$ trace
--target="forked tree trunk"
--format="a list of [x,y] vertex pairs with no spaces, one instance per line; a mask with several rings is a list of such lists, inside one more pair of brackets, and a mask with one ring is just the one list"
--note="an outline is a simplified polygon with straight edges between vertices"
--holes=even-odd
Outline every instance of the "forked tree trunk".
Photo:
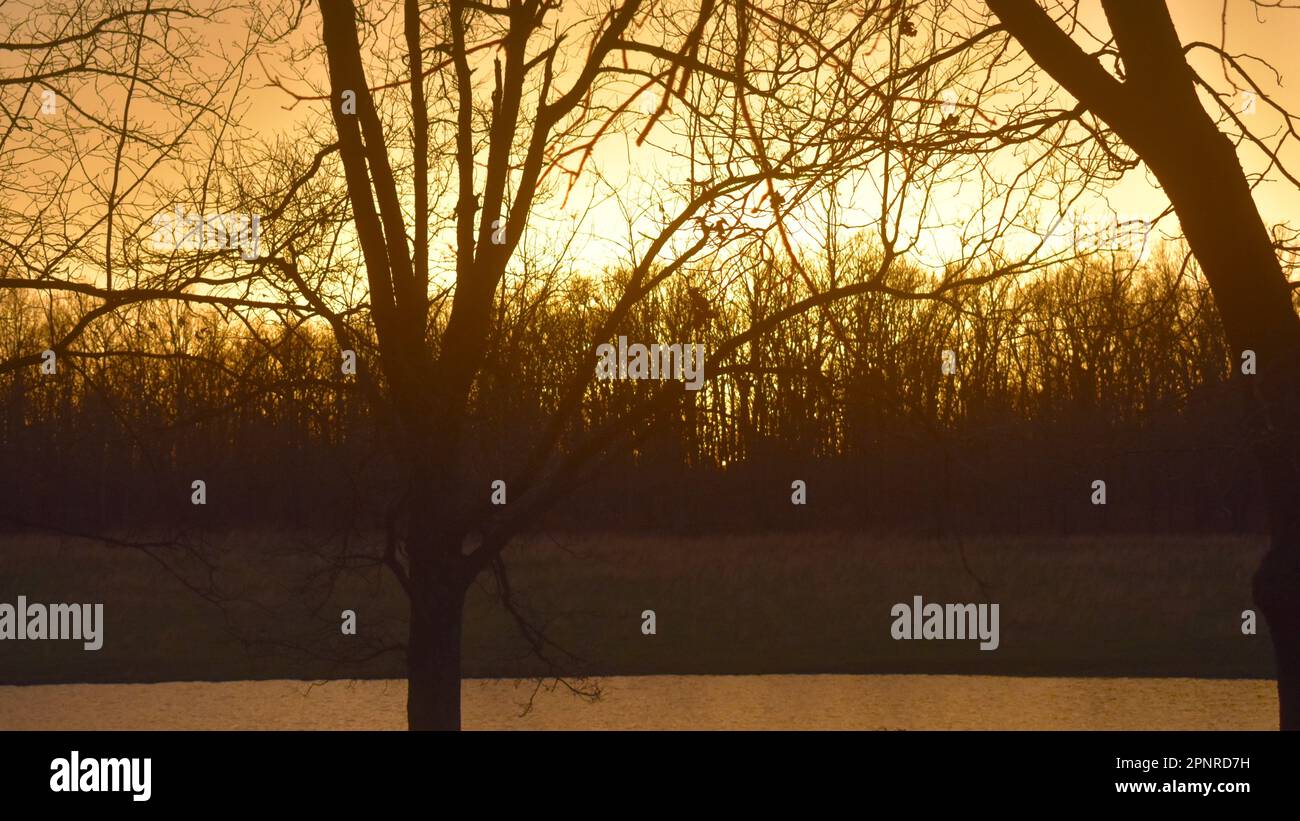
[[[474,218],[472,156],[459,155],[471,168],[462,171],[456,291],[450,316],[436,356],[427,346],[428,317],[427,226],[417,216],[416,261],[411,260],[395,174],[387,153],[383,123],[371,94],[361,54],[356,5],[350,0],[319,0],[331,89],[331,109],[358,239],[365,260],[370,302],[388,394],[406,435],[398,459],[406,462],[407,569],[394,568],[407,584],[411,608],[408,636],[408,722],[411,729],[457,730],[460,725],[460,650],[467,563],[460,552],[462,532],[455,532],[453,500],[463,493],[457,462],[459,435],[466,399],[485,349],[495,285],[504,270],[509,247],[490,254],[496,269],[477,269],[470,227]],[[405,17],[410,61],[419,66],[420,8],[408,2]],[[506,38],[513,60],[522,58],[525,36]],[[422,92],[413,107],[417,120],[425,117]],[[417,196],[416,213],[422,213],[428,202]],[[425,122],[415,124],[417,148]],[[453,30],[463,23],[453,11]],[[498,162],[508,167],[508,150]]]

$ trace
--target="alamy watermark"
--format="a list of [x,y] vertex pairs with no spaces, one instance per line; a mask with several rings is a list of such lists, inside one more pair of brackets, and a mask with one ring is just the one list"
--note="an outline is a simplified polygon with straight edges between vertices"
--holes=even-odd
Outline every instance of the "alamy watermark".
[[628,344],[626,336],[619,336],[617,347],[607,342],[597,346],[596,378],[604,380],[621,379],[682,379],[687,390],[700,390],[704,381],[705,346],[701,343],[665,344],[654,343],[648,346],[640,343]]
[[64,640],[81,640],[86,651],[97,651],[103,646],[103,604],[28,603],[26,596],[18,595],[16,604],[0,603],[0,640],[37,640],[41,639]]
[[54,792],[126,792],[132,794],[132,800],[137,802],[148,801],[151,796],[151,758],[81,758],[78,750],[73,750],[67,758],[58,757],[51,761],[50,789]]
[[258,258],[260,250],[261,215],[234,213],[202,214],[187,212],[178,205],[174,212],[161,212],[152,218],[153,232],[150,241],[152,249],[162,252],[238,250],[243,259],[250,261]]
[[1154,244],[1155,222],[1147,218],[1121,214],[1072,213],[1059,216],[1044,235],[1046,242],[1056,250],[1062,245],[1081,253],[1105,251],[1128,253],[1140,261],[1146,261]]
[[980,640],[980,650],[995,651],[1000,644],[999,627],[999,604],[986,604],[924,603],[921,595],[915,595],[911,604],[897,603],[889,611],[894,620],[891,626],[891,637],[896,640]]

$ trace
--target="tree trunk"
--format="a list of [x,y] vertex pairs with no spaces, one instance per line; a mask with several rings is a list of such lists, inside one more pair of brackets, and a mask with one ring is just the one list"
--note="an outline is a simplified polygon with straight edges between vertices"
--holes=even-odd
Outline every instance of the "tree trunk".
[[[1254,599],[1269,625],[1277,662],[1280,727],[1300,730],[1300,328],[1286,283],[1235,152],[1228,140],[1199,109],[1194,115],[1171,121],[1167,138],[1146,158],[1175,206],[1188,241],[1211,286],[1233,353],[1232,370],[1246,400],[1246,432],[1260,465],[1269,518],[1270,546],[1254,577]],[[1254,351],[1257,361],[1255,374],[1242,374],[1242,352]]]
[[[409,566],[410,625],[408,632],[408,729],[455,731],[460,729],[461,651],[464,601],[468,587],[461,547],[463,536],[452,523],[454,509],[451,503],[456,482],[455,460],[446,455],[440,461],[428,456],[411,460],[411,498],[416,499],[407,528],[407,543]],[[455,453],[454,423],[443,428],[444,439],[426,433],[423,438],[413,438],[409,454]]]
[[412,572],[412,596],[408,642],[408,727],[412,730],[432,730],[455,731],[460,729],[461,711],[461,653],[462,621],[465,590],[450,580],[425,578],[419,581]]
[[1252,425],[1259,432],[1256,447],[1262,469],[1269,517],[1271,544],[1254,576],[1254,599],[1269,625],[1277,667],[1280,729],[1300,729],[1300,353],[1293,351],[1289,360],[1265,374],[1267,381],[1261,384],[1262,399],[1256,406],[1262,417]]
[[1300,505],[1300,326],[1286,282],[1235,149],[1204,108],[1174,25],[1165,3],[1101,0],[1125,68],[1126,80],[1121,84],[1065,34],[1034,0],[985,0],[989,6],[1034,60],[1094,113],[1106,120],[1153,171],[1174,207],[1190,246],[1211,287],[1228,341],[1238,356],[1248,349],[1257,355],[1256,373],[1243,375],[1239,358],[1230,365],[1247,403],[1246,433],[1259,459],[1269,514],[1271,545],[1254,578],[1254,597],[1269,625],[1276,654],[1281,728],[1300,729]]

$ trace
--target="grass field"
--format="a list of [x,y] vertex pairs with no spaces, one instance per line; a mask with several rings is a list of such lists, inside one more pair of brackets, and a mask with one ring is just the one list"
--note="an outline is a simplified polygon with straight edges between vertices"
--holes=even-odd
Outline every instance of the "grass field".
[[[511,580],[523,608],[579,661],[558,656],[568,672],[600,675],[675,673],[952,673],[1228,677],[1272,677],[1273,670],[1267,630],[1243,636],[1240,613],[1250,607],[1250,575],[1265,545],[1262,537],[971,538],[960,553],[955,542],[881,538],[842,533],[781,534],[716,538],[678,538],[621,534],[532,538],[509,549]],[[378,567],[341,579],[332,590],[323,585],[325,566],[302,553],[311,536],[262,531],[210,536],[214,580],[224,597],[222,606],[206,601],[141,552],[57,537],[0,535],[0,601],[104,602],[104,649],[87,653],[77,641],[0,641],[0,683],[19,683],[377,677],[402,675],[401,652],[381,652],[404,638],[404,604],[396,584]],[[938,602],[997,602],[1000,606],[1000,648],[982,653],[973,641],[894,641],[890,635],[890,607],[916,595]],[[485,579],[473,590],[466,611],[464,674],[471,677],[524,677],[541,671]],[[358,636],[340,636],[339,612],[346,608],[357,612]],[[656,611],[657,635],[641,633],[641,612]],[[188,580],[204,580],[200,566],[190,561]]]

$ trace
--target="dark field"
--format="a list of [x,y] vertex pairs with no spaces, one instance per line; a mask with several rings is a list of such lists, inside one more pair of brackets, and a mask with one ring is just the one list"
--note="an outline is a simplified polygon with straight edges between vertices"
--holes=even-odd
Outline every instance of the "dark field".
[[[967,539],[963,558],[955,542],[878,538],[840,532],[699,538],[622,535],[532,538],[507,552],[516,605],[557,644],[546,651],[566,673],[578,675],[810,673],[964,673],[1071,676],[1273,677],[1267,628],[1250,637],[1241,633],[1241,612],[1250,607],[1250,576],[1265,543],[1262,537],[1165,536]],[[153,559],[132,548],[103,547],[75,539],[10,534],[0,538],[0,601],[104,602],[104,648],[85,652],[78,641],[6,641],[0,648],[0,683],[104,682],[401,676],[405,605],[395,581],[380,567],[338,577],[330,590],[331,566],[303,552],[314,540],[303,534],[232,532],[206,542],[214,566],[211,589],[200,564],[182,562],[195,593]],[[466,612],[464,674],[468,677],[520,677],[545,673],[494,596],[494,581],[485,577],[472,592]],[[890,635],[890,607],[920,594],[928,602],[997,602],[1000,606],[1000,648],[983,653],[973,641],[894,641]],[[358,635],[340,636],[339,612],[356,610]],[[656,610],[657,635],[641,635],[641,612]],[[318,570],[313,585],[287,588],[279,580],[303,578]]]

